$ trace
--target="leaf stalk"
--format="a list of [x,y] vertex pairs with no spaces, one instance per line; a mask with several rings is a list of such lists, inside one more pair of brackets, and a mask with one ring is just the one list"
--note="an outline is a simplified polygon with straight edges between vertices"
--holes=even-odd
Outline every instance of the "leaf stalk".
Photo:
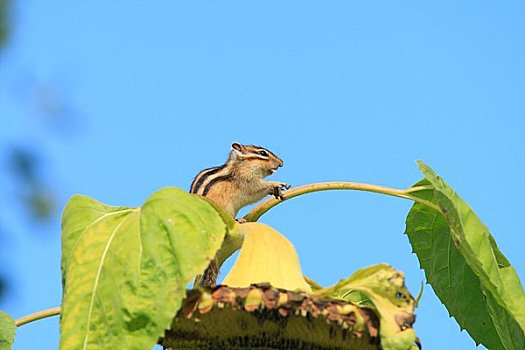
[[61,307],[56,307],[52,308],[36,312],[32,314],[25,316],[22,317],[16,320],[15,323],[16,327],[19,327],[28,323],[49,317],[53,316],[60,315],[61,309]]
[[440,211],[436,205],[428,201],[411,194],[420,191],[433,189],[433,186],[417,186],[406,189],[399,189],[363,183],[351,182],[321,182],[302,186],[288,190],[282,194],[281,199],[271,198],[261,203],[244,216],[244,219],[249,222],[255,222],[270,209],[282,202],[295,197],[306,194],[315,192],[333,190],[351,190],[371,192],[383,194],[415,201],[430,207],[435,210]]

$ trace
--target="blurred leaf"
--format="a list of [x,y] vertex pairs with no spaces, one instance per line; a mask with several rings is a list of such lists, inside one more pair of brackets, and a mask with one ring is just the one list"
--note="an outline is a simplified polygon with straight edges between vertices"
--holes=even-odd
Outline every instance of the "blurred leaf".
[[409,212],[406,222],[406,233],[430,284],[449,312],[474,340],[490,349],[525,349],[524,329],[525,323],[525,295],[518,277],[514,269],[498,248],[494,239],[487,228],[464,201],[429,167],[420,161],[419,166],[426,179],[415,185],[432,185],[433,189],[416,193],[417,195],[438,205],[441,213],[419,203],[415,203]]
[[32,216],[37,219],[46,219],[51,217],[55,211],[55,207],[54,198],[53,194],[43,188],[38,187],[33,189],[29,195],[27,199],[27,204],[30,210]]
[[260,283],[267,282],[274,287],[295,291],[296,290],[306,291],[310,292],[311,288],[306,282],[302,275],[298,256],[292,243],[278,232],[269,226],[261,223],[244,223],[236,226],[239,231],[243,231],[244,240],[238,257],[222,284],[232,287],[247,287],[255,283]]
[[416,336],[412,326],[415,319],[414,313],[415,301],[405,286],[404,274],[385,264],[379,264],[358,270],[349,278],[341,281],[334,286],[316,291],[316,295],[341,297],[348,301],[354,301],[359,297],[363,303],[372,302],[380,320],[380,332],[382,350],[403,350],[410,349],[416,341]]
[[5,276],[0,276],[0,300],[3,296],[6,288],[6,283],[4,277]]
[[35,152],[30,150],[26,148],[18,147],[13,147],[10,151],[10,166],[15,176],[19,178],[24,181],[32,182],[38,177],[37,172],[38,162],[39,160]]
[[9,33],[10,28],[9,27],[9,1],[7,0],[0,0],[0,49],[1,49],[6,45]]
[[55,197],[51,190],[44,184],[39,170],[40,166],[40,159],[35,151],[26,147],[15,146],[10,150],[9,165],[12,171],[18,186],[15,186],[19,193],[18,195],[23,201],[25,206],[33,218],[41,220],[50,218],[55,212]]
[[150,349],[170,325],[185,295],[186,284],[204,270],[220,246],[226,230],[225,224],[215,210],[207,202],[180,189],[166,188],[155,193],[139,208],[111,207],[84,196],[74,196],[67,205],[63,215],[62,256],[62,268],[64,288],[60,348],[65,350],[86,349]]
[[15,332],[16,327],[15,322],[11,316],[4,312],[0,310],[0,350],[9,350],[14,342]]

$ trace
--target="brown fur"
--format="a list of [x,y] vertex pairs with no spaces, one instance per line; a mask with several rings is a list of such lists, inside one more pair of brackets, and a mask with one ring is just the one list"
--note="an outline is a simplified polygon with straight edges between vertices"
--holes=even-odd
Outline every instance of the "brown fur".
[[[247,205],[255,203],[270,194],[279,197],[282,190],[289,188],[287,184],[282,182],[266,181],[263,179],[272,174],[280,167],[284,165],[283,161],[273,153],[259,146],[234,143],[227,161],[223,166],[204,170],[197,175],[192,184],[190,192],[202,195],[213,200],[235,218],[239,210]],[[199,286],[210,286],[215,284],[220,269],[215,257],[210,263],[199,282]],[[260,155],[260,151],[265,151],[269,156]]]

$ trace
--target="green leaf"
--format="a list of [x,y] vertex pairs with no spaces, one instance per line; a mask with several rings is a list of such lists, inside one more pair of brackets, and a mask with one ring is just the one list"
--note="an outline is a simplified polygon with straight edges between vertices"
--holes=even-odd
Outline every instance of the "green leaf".
[[10,350],[13,343],[14,343],[15,331],[16,327],[14,319],[8,314],[0,310],[0,350]]
[[111,207],[84,196],[74,196],[66,206],[62,221],[62,250],[63,295],[60,349],[68,350],[83,349],[150,349],[170,325],[185,295],[186,284],[204,270],[220,246],[226,231],[226,225],[211,205],[198,197],[176,188],[165,188],[155,193],[139,208]]
[[525,349],[525,294],[515,270],[498,248],[488,229],[465,202],[429,167],[419,161],[419,165],[425,179],[414,186],[430,185],[432,189],[418,192],[417,196],[437,204],[439,212],[420,203],[415,203],[409,212],[406,222],[406,233],[430,284],[451,315],[470,334],[477,344],[480,343],[490,349]]
[[412,326],[415,319],[414,312],[415,300],[406,288],[403,273],[386,264],[379,264],[358,270],[349,278],[341,281],[334,286],[318,290],[314,293],[320,296],[336,296],[352,302],[360,299],[364,307],[371,302],[375,311],[380,319],[380,327],[379,332],[381,339],[381,347],[385,350],[403,350],[410,349],[417,339]]

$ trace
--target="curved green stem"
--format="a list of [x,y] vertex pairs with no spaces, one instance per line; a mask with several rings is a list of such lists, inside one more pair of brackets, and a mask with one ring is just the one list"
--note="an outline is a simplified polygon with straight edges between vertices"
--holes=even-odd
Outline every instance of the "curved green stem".
[[35,321],[52,316],[59,315],[61,311],[61,307],[55,307],[45,310],[39,311],[37,312],[20,318],[15,321],[15,325],[18,327],[34,321]]
[[244,219],[249,222],[257,221],[262,215],[275,206],[284,201],[304,194],[322,191],[333,190],[351,190],[364,191],[384,194],[388,195],[412,200],[421,203],[439,211],[439,208],[434,204],[428,201],[413,195],[411,193],[419,191],[432,189],[432,186],[418,186],[409,188],[404,190],[369,184],[350,182],[325,182],[321,183],[316,183],[302,186],[288,190],[282,194],[282,199],[271,198],[261,203],[244,216]]

